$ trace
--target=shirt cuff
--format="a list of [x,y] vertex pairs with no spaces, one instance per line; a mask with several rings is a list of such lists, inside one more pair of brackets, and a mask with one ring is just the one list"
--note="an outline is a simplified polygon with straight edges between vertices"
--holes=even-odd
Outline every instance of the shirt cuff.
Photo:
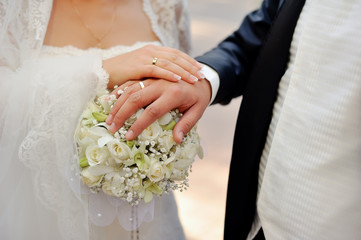
[[201,70],[207,81],[208,80],[210,82],[212,91],[212,97],[211,95],[210,105],[214,100],[215,98],[219,88],[220,81],[218,73],[213,69],[210,67],[204,64],[202,64],[203,66]]

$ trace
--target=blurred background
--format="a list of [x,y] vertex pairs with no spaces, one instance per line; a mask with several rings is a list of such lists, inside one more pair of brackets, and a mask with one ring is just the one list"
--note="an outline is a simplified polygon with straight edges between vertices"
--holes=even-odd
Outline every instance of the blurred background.
[[[185,229],[187,240],[219,240],[223,239],[224,219],[225,205],[229,166],[231,155],[234,129],[241,97],[232,101],[229,105],[225,106],[218,105],[209,107],[204,114],[198,125],[198,129],[204,149],[205,155],[203,159],[198,159],[193,165],[193,170],[189,177],[190,183],[189,189],[181,193],[176,192],[176,197],[178,202],[180,218]],[[189,5],[191,17],[191,26],[193,46],[192,56],[197,56],[209,50],[231,33],[238,28],[242,20],[247,13],[257,8],[260,4],[262,0],[189,0]]]

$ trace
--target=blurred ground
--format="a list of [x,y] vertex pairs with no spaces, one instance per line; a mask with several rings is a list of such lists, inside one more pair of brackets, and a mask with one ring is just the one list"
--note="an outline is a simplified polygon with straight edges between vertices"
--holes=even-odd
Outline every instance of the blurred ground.
[[[216,105],[208,108],[199,123],[198,127],[205,153],[204,159],[196,161],[193,166],[193,171],[190,176],[190,187],[187,191],[180,193],[176,193],[179,209],[179,213],[187,236],[187,240],[219,240],[223,239],[223,227],[228,173],[232,147],[233,135],[238,109],[241,100],[240,98],[232,101],[230,105],[224,106]],[[197,56],[212,48],[238,27],[245,15],[247,13],[259,6],[261,0],[189,0],[189,4],[191,15],[191,21],[193,45],[193,50],[192,55]]]

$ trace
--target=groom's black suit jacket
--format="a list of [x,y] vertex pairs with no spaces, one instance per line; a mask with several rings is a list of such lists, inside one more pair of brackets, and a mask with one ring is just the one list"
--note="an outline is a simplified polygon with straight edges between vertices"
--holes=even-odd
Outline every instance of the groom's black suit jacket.
[[257,194],[259,161],[264,147],[269,126],[272,116],[273,106],[277,96],[278,84],[286,69],[289,58],[289,49],[295,27],[305,0],[264,0],[260,8],[246,16],[239,29],[219,44],[216,48],[197,58],[197,60],[215,69],[220,77],[220,86],[215,99],[213,103],[228,104],[233,98],[242,96],[242,101],[238,116],[234,139],[233,149],[229,175],[227,197],[224,239],[246,239],[251,227],[256,211],[256,198]]

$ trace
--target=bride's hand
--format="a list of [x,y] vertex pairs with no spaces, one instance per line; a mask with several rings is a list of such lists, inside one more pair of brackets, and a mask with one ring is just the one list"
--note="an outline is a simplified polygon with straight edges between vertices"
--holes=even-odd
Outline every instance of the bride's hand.
[[157,78],[164,79],[169,81],[176,82],[181,79],[189,83],[193,83],[204,76],[200,73],[201,65],[196,60],[184,53],[178,50],[166,47],[151,45],[146,46],[138,49],[103,61],[103,68],[109,73],[110,77],[108,85],[108,88],[111,89],[115,86],[119,86],[131,79]]
[[[176,83],[163,80],[144,80],[141,85],[139,81],[135,84],[132,82],[128,82],[111,93],[119,97],[106,121],[106,123],[112,126],[108,129],[112,132],[116,132],[132,114],[142,107],[147,107],[142,114],[133,124],[129,130],[126,136],[128,140],[132,140],[142,132],[147,127],[153,122],[162,116],[170,110],[177,109],[184,114],[173,130],[174,139],[177,143],[181,142],[184,135],[188,133],[201,117],[209,103],[211,96],[211,87],[209,81],[199,81],[194,84],[189,84],[183,81]],[[119,96],[117,92],[120,90],[123,93]]]

